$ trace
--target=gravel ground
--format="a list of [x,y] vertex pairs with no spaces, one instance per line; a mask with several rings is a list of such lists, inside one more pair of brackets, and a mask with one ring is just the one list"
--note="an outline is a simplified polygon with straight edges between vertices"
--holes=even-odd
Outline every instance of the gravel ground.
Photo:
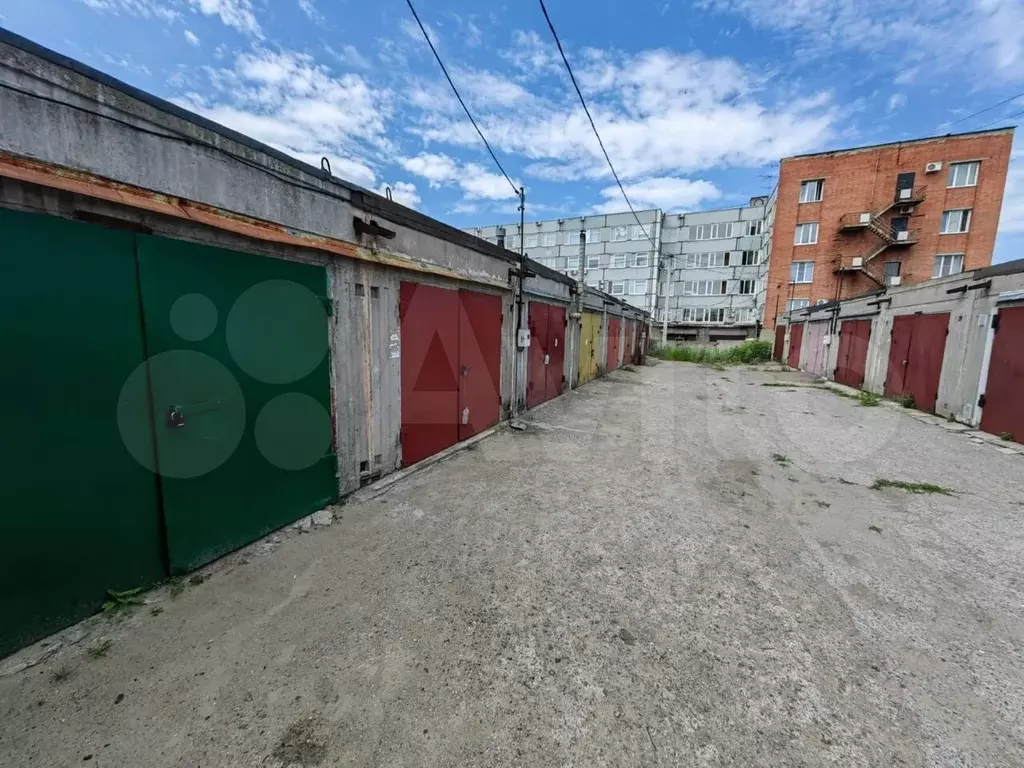
[[[527,432],[506,431],[395,485],[376,499],[346,504],[334,524],[307,535],[292,532],[228,557],[174,598],[163,588],[129,619],[87,621],[88,637],[23,672],[0,678],[0,764],[14,766],[578,766],[1007,766],[1024,764],[1024,595],[1022,591],[1024,460],[890,408],[867,408],[820,388],[760,386],[772,382],[810,383],[804,375],[665,363],[608,377],[527,414]],[[878,477],[948,486],[952,496],[869,488]],[[105,656],[92,657],[104,637],[112,642]]]

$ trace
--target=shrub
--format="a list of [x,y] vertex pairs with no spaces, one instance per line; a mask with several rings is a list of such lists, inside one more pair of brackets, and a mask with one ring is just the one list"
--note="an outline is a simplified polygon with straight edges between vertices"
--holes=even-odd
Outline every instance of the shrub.
[[661,359],[711,365],[752,364],[766,362],[771,359],[772,347],[771,342],[751,340],[729,348],[697,347],[668,347],[652,346],[650,354]]

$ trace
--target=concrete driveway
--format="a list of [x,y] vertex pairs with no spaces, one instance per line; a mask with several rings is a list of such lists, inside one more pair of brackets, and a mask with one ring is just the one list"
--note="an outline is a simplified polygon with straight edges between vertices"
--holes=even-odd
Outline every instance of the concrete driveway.
[[[0,764],[15,766],[754,766],[1007,766],[1024,764],[1024,460],[889,409],[862,407],[821,388],[761,386],[772,382],[810,383],[801,375],[664,363],[634,372],[622,371],[528,414],[526,432],[507,431],[393,486],[379,498],[339,507],[340,521],[306,535],[291,532],[227,557],[200,583],[159,590],[129,618],[94,618],[44,662],[0,679]],[[869,488],[879,478],[949,487],[953,495]]]

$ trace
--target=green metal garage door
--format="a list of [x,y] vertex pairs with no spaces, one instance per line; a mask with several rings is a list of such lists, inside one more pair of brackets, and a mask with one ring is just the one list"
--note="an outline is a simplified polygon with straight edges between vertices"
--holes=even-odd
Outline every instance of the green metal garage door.
[[[0,656],[99,609],[107,589],[125,589],[154,583],[163,577],[155,476],[129,454],[122,440],[115,416],[122,386],[144,359],[134,255],[135,234],[47,216],[0,209],[0,395],[4,404],[0,440]],[[139,433],[153,449],[146,401],[144,397],[122,408],[125,417],[140,425]]]
[[332,454],[326,268],[142,235],[137,240],[161,488],[171,570],[189,571],[337,499],[336,457]]

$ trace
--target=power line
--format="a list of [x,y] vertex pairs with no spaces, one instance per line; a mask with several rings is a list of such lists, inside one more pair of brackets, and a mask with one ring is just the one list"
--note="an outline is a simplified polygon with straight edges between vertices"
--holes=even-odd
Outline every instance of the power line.
[[657,245],[648,233],[633,207],[616,172],[603,142],[569,63],[561,42],[555,29],[543,0],[539,0],[542,11],[555,41],[564,64],[566,68],[595,135],[610,169],[623,197],[641,230],[657,251]]
[[1024,115],[1024,110],[1023,110],[1001,117],[995,120],[989,122],[983,125],[975,130],[982,130],[988,127],[996,124],[1019,116]]
[[967,116],[947,124],[948,127],[958,124],[1010,102],[1024,95],[1024,93],[1019,93],[995,104],[989,106]]
[[495,163],[512,188],[515,195],[522,198],[522,191],[511,179],[505,171],[482,131],[476,122],[458,91],[414,7],[411,0],[405,0],[436,60],[445,76],[451,88],[474,128],[480,137]]

